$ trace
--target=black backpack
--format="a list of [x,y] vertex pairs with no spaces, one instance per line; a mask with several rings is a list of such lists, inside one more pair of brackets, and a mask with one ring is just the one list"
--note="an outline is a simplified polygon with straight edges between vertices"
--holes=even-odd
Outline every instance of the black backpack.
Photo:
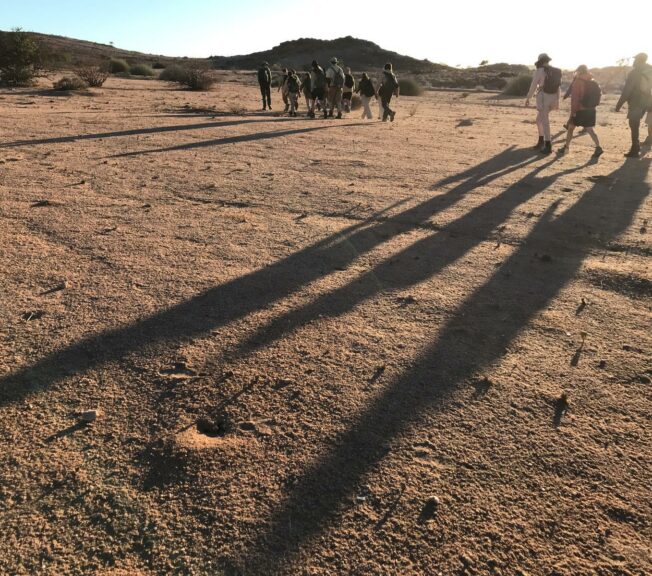
[[596,107],[600,104],[602,95],[601,87],[599,85],[595,80],[585,80],[585,91],[581,101],[581,105],[585,108],[591,109]]
[[561,69],[553,67],[545,67],[545,78],[543,88],[543,92],[549,94],[556,94],[559,90],[561,85],[562,79],[562,73]]

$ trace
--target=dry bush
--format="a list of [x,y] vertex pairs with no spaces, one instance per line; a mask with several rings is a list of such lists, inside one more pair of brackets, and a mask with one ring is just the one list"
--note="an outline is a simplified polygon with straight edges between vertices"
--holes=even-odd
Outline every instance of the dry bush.
[[216,75],[210,70],[199,68],[192,68],[187,70],[187,73],[184,79],[181,83],[192,90],[203,91],[209,90],[217,81]]
[[509,81],[502,93],[507,96],[526,96],[529,90],[532,80],[532,75],[528,74],[520,74]]
[[156,72],[149,66],[145,64],[139,63],[140,64],[135,64],[130,67],[129,72],[132,75],[137,76],[148,77],[152,77],[156,75]]
[[242,115],[246,113],[247,112],[247,108],[240,103],[240,102],[236,100],[231,102],[230,102],[228,106],[228,110],[233,114],[236,115]]
[[418,111],[419,105],[420,104],[416,103],[414,104],[413,104],[408,108],[407,113],[408,117],[414,117]]
[[423,86],[413,79],[408,78],[399,80],[399,84],[400,92],[401,96],[420,96],[424,92]]
[[179,65],[171,65],[166,68],[160,73],[159,78],[161,80],[171,82],[184,83],[187,75],[188,71],[187,69]]
[[53,84],[54,89],[58,91],[71,91],[82,90],[88,87],[87,86],[86,82],[80,78],[76,76],[70,77],[66,76],[55,82]]
[[112,58],[109,62],[109,72],[112,74],[128,74],[130,69],[129,64],[125,60],[121,59]]
[[100,66],[86,66],[76,69],[76,75],[90,87],[101,87],[109,76],[108,69]]

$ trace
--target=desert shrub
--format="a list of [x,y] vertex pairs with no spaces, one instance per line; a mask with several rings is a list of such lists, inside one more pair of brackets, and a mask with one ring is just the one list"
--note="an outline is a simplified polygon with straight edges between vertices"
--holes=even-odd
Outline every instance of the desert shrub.
[[86,66],[76,69],[76,75],[86,83],[90,87],[101,87],[108,77],[109,73],[107,68],[98,66]]
[[407,111],[407,115],[410,117],[414,117],[416,114],[419,108],[419,104],[417,102],[409,107]]
[[109,62],[109,72],[112,74],[128,74],[130,70],[130,66],[125,60],[121,59],[112,58]]
[[503,94],[507,96],[526,96],[529,90],[532,80],[532,74],[519,74],[519,75],[511,79],[503,90]]
[[243,115],[247,112],[247,108],[238,101],[236,100],[231,102],[228,106],[229,111],[233,114],[236,115]]
[[166,68],[166,65],[160,62],[155,62],[154,64],[153,62],[152,68],[156,70],[162,70]]
[[81,90],[87,88],[86,82],[79,77],[75,76],[70,77],[66,76],[55,82],[53,84],[54,89],[58,91],[72,91]]
[[43,59],[41,47],[38,42],[20,29],[16,29],[10,32],[0,32],[0,81],[4,84],[12,86],[24,86],[31,85],[36,77],[42,75],[43,67]]
[[176,65],[172,65],[165,68],[160,74],[158,79],[171,82],[184,83],[187,76],[188,70],[182,66]]
[[358,110],[362,108],[362,102],[360,97],[358,94],[354,94],[351,101],[351,110],[353,111]]
[[419,96],[424,92],[423,86],[416,81],[408,78],[399,80],[400,95],[405,96]]
[[187,70],[185,78],[181,83],[190,89],[200,91],[209,90],[217,81],[215,74],[210,70],[199,68],[191,68]]
[[156,75],[155,71],[149,66],[145,64],[139,63],[131,66],[129,70],[130,74],[135,76],[152,77]]

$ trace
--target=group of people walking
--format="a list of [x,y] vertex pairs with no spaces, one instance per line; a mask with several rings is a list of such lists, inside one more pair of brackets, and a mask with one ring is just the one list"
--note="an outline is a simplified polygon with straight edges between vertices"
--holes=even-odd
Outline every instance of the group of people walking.
[[[304,99],[308,117],[315,118],[318,112],[323,113],[323,118],[342,118],[343,112],[352,112],[353,94],[359,94],[363,112],[362,119],[373,119],[371,103],[375,98],[379,103],[378,119],[394,121],[396,113],[391,107],[392,98],[399,96],[399,83],[391,63],[386,63],[377,84],[364,72],[357,83],[350,68],[343,69],[337,58],[332,58],[325,71],[315,59],[312,63],[311,70],[300,77],[295,70],[285,68],[278,89],[282,97],[286,113],[297,117],[301,95]],[[648,126],[648,135],[643,145],[652,145],[652,69],[644,52],[635,57],[632,70],[628,75],[622,94],[616,106],[617,113],[627,103],[632,144],[625,157],[638,157],[641,149],[640,139],[640,124],[644,117]],[[580,65],[563,99],[571,99],[571,110],[569,118],[564,127],[566,131],[565,145],[558,150],[558,154],[566,154],[570,149],[575,129],[579,126],[591,138],[595,146],[593,156],[597,158],[603,153],[599,138],[595,131],[597,106],[601,103],[602,90],[585,65]],[[560,108],[562,77],[562,70],[551,65],[551,58],[545,53],[539,55],[535,65],[536,69],[524,105],[529,106],[532,98],[536,98],[538,139],[535,149],[544,154],[552,154],[552,144],[550,112]],[[263,62],[258,72],[258,77],[263,103],[263,110],[271,109],[272,72],[267,62]]]
[[[648,127],[648,135],[643,144],[648,146],[652,145],[652,67],[647,62],[648,56],[644,53],[639,53],[634,59],[633,67],[627,77],[623,91],[615,109],[618,113],[626,102],[628,109],[628,118],[632,141],[631,148],[624,156],[631,158],[638,157],[641,151],[640,136],[640,123],[645,117]],[[567,132],[564,146],[558,150],[558,154],[566,154],[570,148],[575,128],[580,127],[589,135],[595,146],[593,156],[597,158],[604,152],[595,131],[596,119],[596,108],[600,104],[602,93],[600,87],[585,65],[581,65],[577,69],[570,85],[563,99],[571,98],[571,109],[570,116],[564,127]],[[537,116],[536,121],[539,138],[534,148],[544,154],[552,153],[550,118],[550,112],[559,108],[561,95],[562,71],[550,65],[552,59],[545,53],[540,55],[535,65],[536,70],[524,105],[529,106],[532,98],[536,97]]]
[[[295,70],[284,68],[278,88],[285,107],[285,112],[292,116],[297,116],[301,98],[304,96],[308,118],[316,118],[317,113],[322,113],[324,118],[342,118],[343,112],[352,112],[354,94],[359,94],[363,110],[362,119],[373,119],[371,103],[374,98],[379,102],[378,119],[394,121],[396,113],[391,107],[392,98],[400,96],[399,83],[390,62],[385,65],[377,86],[367,73],[363,73],[357,83],[350,68],[343,69],[337,58],[332,58],[328,67],[324,70],[315,59],[312,63],[311,71],[300,76]],[[272,74],[268,62],[263,62],[258,72],[258,78],[263,104],[263,110],[272,109],[271,102]]]

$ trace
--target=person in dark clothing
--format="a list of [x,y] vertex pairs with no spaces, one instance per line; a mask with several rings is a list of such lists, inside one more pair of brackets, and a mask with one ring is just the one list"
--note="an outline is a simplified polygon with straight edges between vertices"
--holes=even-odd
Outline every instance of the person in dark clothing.
[[270,68],[268,62],[263,62],[258,71],[258,78],[263,104],[263,110],[272,109],[271,104],[271,91],[272,77]]
[[305,99],[306,105],[308,112],[308,117],[310,117],[310,113],[312,108],[312,86],[311,77],[310,73],[305,73],[301,83],[300,90],[303,95]]
[[381,108],[383,112],[382,119],[385,122],[388,118],[393,122],[395,118],[396,112],[389,107],[393,96],[399,97],[399,83],[393,71],[392,65],[391,63],[387,63],[384,68],[380,86],[378,90],[378,94],[381,100]]
[[373,117],[370,106],[371,98],[376,97],[378,100],[376,89],[372,81],[366,73],[363,73],[359,84],[355,91],[355,92],[360,94],[363,110],[362,119],[373,119]]
[[312,65],[311,79],[312,99],[312,107],[308,116],[315,119],[315,109],[319,106],[323,107],[326,116],[326,112],[327,108],[325,100],[326,98],[326,76],[323,69],[316,60],[313,60]]
[[345,73],[343,93],[342,102],[345,112],[349,113],[351,110],[352,96],[355,89],[355,80],[351,72],[351,68],[347,68]]
[[282,99],[285,106],[285,110],[286,114],[290,108],[289,93],[288,86],[289,72],[287,68],[283,68],[282,71],[283,76],[282,76],[277,92],[281,92]]
[[628,74],[622,94],[616,106],[617,113],[626,102],[628,106],[628,118],[631,135],[631,148],[625,156],[631,158],[639,157],[640,151],[640,123],[652,104],[652,67],[647,62],[647,54],[641,53],[635,57],[632,71]]

